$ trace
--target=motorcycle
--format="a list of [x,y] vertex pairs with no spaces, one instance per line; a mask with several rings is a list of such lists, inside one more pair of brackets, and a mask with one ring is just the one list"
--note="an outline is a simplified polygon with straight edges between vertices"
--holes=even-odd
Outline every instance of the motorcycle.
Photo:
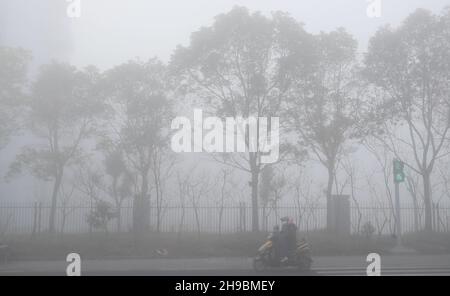
[[253,262],[253,267],[255,271],[261,271],[265,270],[269,268],[284,267],[296,267],[302,271],[309,271],[313,262],[310,249],[306,239],[303,238],[297,242],[296,249],[291,253],[293,253],[287,261],[281,262],[279,258],[274,254],[273,239],[272,233],[267,239],[267,241],[258,249],[258,253]]

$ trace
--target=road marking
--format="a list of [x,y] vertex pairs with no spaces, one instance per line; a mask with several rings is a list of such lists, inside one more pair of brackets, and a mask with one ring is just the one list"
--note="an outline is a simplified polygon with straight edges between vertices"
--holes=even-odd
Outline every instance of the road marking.
[[[450,275],[450,267],[401,267],[397,268],[392,267],[388,268],[381,269],[381,275],[387,276],[391,275],[402,276],[414,275],[415,276],[424,276],[431,275],[435,276]],[[321,275],[340,276],[357,276],[366,275],[365,269],[361,268],[316,268],[312,270]]]
[[21,270],[12,269],[12,270],[5,269],[1,270],[0,269],[0,274],[10,274],[15,273],[13,274],[18,273],[22,273],[25,271]]

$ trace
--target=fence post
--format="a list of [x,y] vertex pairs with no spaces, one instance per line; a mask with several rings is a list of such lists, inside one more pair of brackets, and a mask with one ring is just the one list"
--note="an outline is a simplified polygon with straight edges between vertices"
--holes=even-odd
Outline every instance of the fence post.
[[[89,207],[89,215],[92,216],[93,208],[93,202],[91,197]],[[89,222],[88,224],[90,225],[88,225],[89,229],[89,235],[93,234],[92,233],[92,223]]]
[[239,217],[238,232],[242,232],[242,204],[243,203],[239,202],[239,208],[238,206]]
[[449,225],[449,221],[448,212],[446,212],[446,232],[449,232],[450,230]]
[[264,229],[267,233],[268,229],[268,217],[265,212],[263,217],[264,221]]
[[246,230],[245,207],[245,203],[243,202],[239,202],[239,232],[245,232]]
[[66,202],[63,202],[62,205],[62,215],[61,220],[60,233],[63,234],[64,232],[65,225],[66,221],[66,206],[67,208]]
[[435,231],[436,231],[436,205],[433,201],[432,203],[432,230]]
[[243,204],[243,220],[244,232],[248,231],[247,230],[246,223],[246,211],[247,209],[245,201]]
[[437,203],[435,204],[436,210],[436,228],[437,232],[440,232],[440,222],[441,222],[440,218],[439,207],[439,203]]
[[43,203],[39,202],[38,207],[38,222],[37,233],[41,233],[41,225],[42,209],[42,204]]
[[[10,203],[0,204],[0,215],[6,214],[8,225],[11,218],[17,219],[11,229],[12,233],[25,231],[32,239],[38,238],[41,233],[47,231],[46,223],[49,207],[47,202],[31,201],[25,205]],[[208,225],[201,231],[209,231],[223,233],[229,229],[233,232],[239,233],[250,231],[250,223],[247,231],[247,216],[251,216],[251,206],[244,202],[240,201],[235,203],[230,207],[223,207],[222,223],[218,229],[216,223],[210,223],[213,219],[214,212],[222,208],[206,207],[200,206],[198,214],[201,225]],[[70,204],[62,204],[60,208],[62,212],[61,227],[60,232],[80,232],[87,233],[88,230],[86,226],[85,215],[87,211],[91,212],[95,211],[95,203],[92,201],[90,206],[88,203],[71,207]],[[319,205],[310,205],[303,214],[304,218],[300,218],[301,212],[296,212],[296,216],[299,220],[298,227],[304,226],[306,232],[317,229],[322,228],[324,219],[323,210],[325,209]],[[432,223],[433,231],[441,233],[450,231],[450,208],[445,204],[441,209],[439,201],[431,204]],[[381,216],[380,223],[376,217],[383,207],[372,207],[363,212],[365,217],[372,221],[375,219],[377,229],[383,233],[387,232],[384,229],[388,222],[387,217]],[[180,233],[184,226],[189,230],[193,226],[192,221],[183,221],[184,214],[182,211],[181,222],[186,225],[167,225],[161,222],[161,231],[175,231],[176,227]],[[120,209],[121,225],[120,231],[129,222],[130,210],[133,208],[129,206],[123,208],[124,214]],[[414,214],[412,210],[405,211],[404,221],[410,231]],[[268,231],[269,223],[274,216],[262,214],[262,229]],[[68,217],[74,212],[74,216],[75,224],[68,225]],[[88,225],[90,233],[95,235],[95,230],[92,225]],[[294,210],[284,206],[279,210]],[[192,209],[188,208],[187,216]],[[264,208],[260,209],[264,214]],[[165,216],[163,211],[161,217]],[[338,220],[336,225],[340,224]],[[183,207],[179,208],[184,211]]]
[[34,202],[33,209],[33,222],[32,233],[32,237],[34,237],[36,233],[37,221],[37,211],[38,207],[37,206],[37,202]]

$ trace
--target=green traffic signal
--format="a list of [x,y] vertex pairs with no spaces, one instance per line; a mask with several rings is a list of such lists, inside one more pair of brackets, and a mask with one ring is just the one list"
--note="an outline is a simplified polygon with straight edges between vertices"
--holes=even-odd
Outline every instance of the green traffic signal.
[[399,183],[404,182],[405,178],[404,174],[402,173],[398,173],[400,174],[396,174],[395,177],[395,182]]
[[394,173],[394,182],[399,183],[403,182],[405,181],[404,164],[402,161],[396,159],[393,161]]

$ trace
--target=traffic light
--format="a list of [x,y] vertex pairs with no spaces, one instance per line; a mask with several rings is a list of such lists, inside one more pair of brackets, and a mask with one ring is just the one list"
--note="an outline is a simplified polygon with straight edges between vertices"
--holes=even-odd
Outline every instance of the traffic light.
[[393,163],[394,173],[394,181],[395,183],[399,183],[404,182],[405,178],[404,167],[404,163],[401,161],[397,159],[394,159]]

